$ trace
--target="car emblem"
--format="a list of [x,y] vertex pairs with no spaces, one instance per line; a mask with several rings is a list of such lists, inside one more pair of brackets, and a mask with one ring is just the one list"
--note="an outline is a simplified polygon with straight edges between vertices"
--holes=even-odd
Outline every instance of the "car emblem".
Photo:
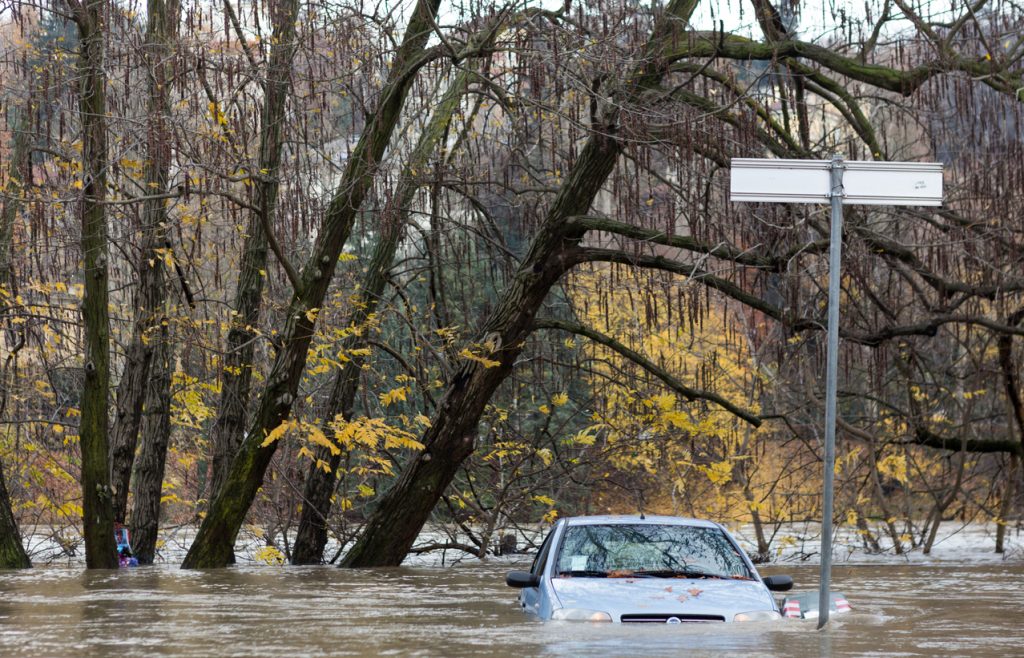
[[681,620],[677,617],[673,616],[668,618],[667,618],[665,623],[670,624],[681,624]]

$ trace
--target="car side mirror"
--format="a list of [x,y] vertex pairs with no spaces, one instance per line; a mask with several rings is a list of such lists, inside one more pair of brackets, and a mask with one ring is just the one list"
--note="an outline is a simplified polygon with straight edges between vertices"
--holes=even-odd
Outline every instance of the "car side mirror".
[[775,592],[782,592],[791,590],[794,584],[792,577],[787,575],[775,575],[763,578],[763,582],[768,590]]
[[537,587],[540,583],[540,577],[527,571],[517,571],[509,571],[506,577],[506,584],[511,587],[518,588],[522,588]]

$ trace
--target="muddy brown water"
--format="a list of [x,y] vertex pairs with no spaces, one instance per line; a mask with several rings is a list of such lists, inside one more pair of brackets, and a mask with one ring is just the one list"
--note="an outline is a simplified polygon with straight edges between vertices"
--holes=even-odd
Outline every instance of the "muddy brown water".
[[[643,625],[540,623],[522,614],[515,602],[515,592],[503,584],[509,564],[351,571],[332,568],[239,568],[202,572],[163,567],[101,572],[46,567],[22,572],[0,572],[0,656],[385,656],[664,656],[697,655],[792,656],[1024,656],[1024,564],[999,563],[972,566],[891,564],[834,567],[834,588],[844,593],[855,608],[853,613],[835,617],[825,631],[816,631],[814,621],[785,621],[768,624]],[[817,587],[816,566],[762,567],[761,574],[790,573],[801,591]]]

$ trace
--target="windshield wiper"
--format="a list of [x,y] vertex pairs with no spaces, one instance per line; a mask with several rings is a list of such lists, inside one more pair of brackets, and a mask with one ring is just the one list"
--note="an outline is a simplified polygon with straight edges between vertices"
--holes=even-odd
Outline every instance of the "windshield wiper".
[[634,572],[635,576],[640,577],[675,578],[679,577],[692,578],[705,578],[722,579],[728,577],[723,575],[709,572],[701,569],[685,568],[681,569],[638,570]]
[[603,570],[565,570],[558,572],[557,576],[588,577],[598,577],[605,578],[608,576],[608,572]]

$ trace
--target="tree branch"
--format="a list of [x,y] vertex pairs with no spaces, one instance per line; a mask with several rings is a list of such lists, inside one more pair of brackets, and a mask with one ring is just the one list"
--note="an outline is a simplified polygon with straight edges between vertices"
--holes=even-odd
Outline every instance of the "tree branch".
[[605,217],[586,215],[568,218],[567,224],[572,230],[601,231],[651,243],[669,246],[693,252],[705,254],[749,266],[774,271],[781,271],[788,259],[753,255],[749,250],[742,250],[724,242],[713,246],[689,236],[669,234],[660,230],[644,228]]
[[[664,257],[639,254],[630,254],[617,250],[594,248],[580,248],[573,252],[574,260],[573,265],[589,262],[610,262],[639,267],[658,269],[686,276],[706,286],[719,291],[751,308],[755,309],[777,320],[785,322],[793,320],[786,317],[783,310],[748,292],[728,280],[712,275],[695,265],[684,264]],[[797,323],[802,328],[808,328],[802,323]],[[814,322],[813,326],[818,326],[822,323]]]
[[263,91],[266,92],[266,87],[263,80],[257,75],[260,70],[260,66],[257,62],[245,37],[236,12],[231,0],[224,0],[223,4],[225,11],[234,30],[240,46],[251,68],[249,75],[249,79],[254,79]]
[[802,57],[855,80],[907,96],[913,93],[928,79],[942,70],[937,64],[931,63],[903,71],[876,64],[868,64],[846,57],[831,49],[798,40],[789,40],[772,43],[763,43],[735,35],[727,35],[717,45],[713,39],[718,37],[713,32],[694,32],[688,33],[689,40],[680,40],[674,58],[709,57],[715,54],[727,59],[775,61],[785,57]]
[[302,280],[298,272],[284,254],[282,249],[270,224],[268,213],[258,209],[257,213],[269,246],[276,257],[279,263],[284,270],[296,295],[301,295],[302,285]]
[[758,415],[734,404],[718,394],[708,391],[690,388],[684,385],[668,371],[658,366],[639,353],[613,338],[577,323],[550,318],[537,318],[534,323],[534,329],[555,329],[583,336],[612,350],[641,367],[659,379],[668,387],[690,401],[701,399],[715,403],[755,427],[760,426],[762,421]]
[[[594,248],[580,248],[572,252],[574,265],[586,262],[611,262],[632,266],[663,270],[688,277],[701,284],[719,291],[741,303],[785,324],[793,331],[824,330],[824,321],[794,316],[727,280],[709,273],[698,266],[678,262],[665,257],[640,254],[629,254],[618,250]],[[999,322],[983,316],[942,314],[915,324],[905,325],[891,325],[870,333],[858,333],[842,328],[839,335],[845,340],[874,348],[889,339],[906,336],[935,336],[940,326],[947,324],[962,324],[982,326],[998,334],[1024,335],[1024,328]]]
[[1013,439],[970,439],[943,437],[925,428],[918,428],[906,443],[957,452],[990,453],[1002,452],[1011,454],[1022,455],[1021,444]]

